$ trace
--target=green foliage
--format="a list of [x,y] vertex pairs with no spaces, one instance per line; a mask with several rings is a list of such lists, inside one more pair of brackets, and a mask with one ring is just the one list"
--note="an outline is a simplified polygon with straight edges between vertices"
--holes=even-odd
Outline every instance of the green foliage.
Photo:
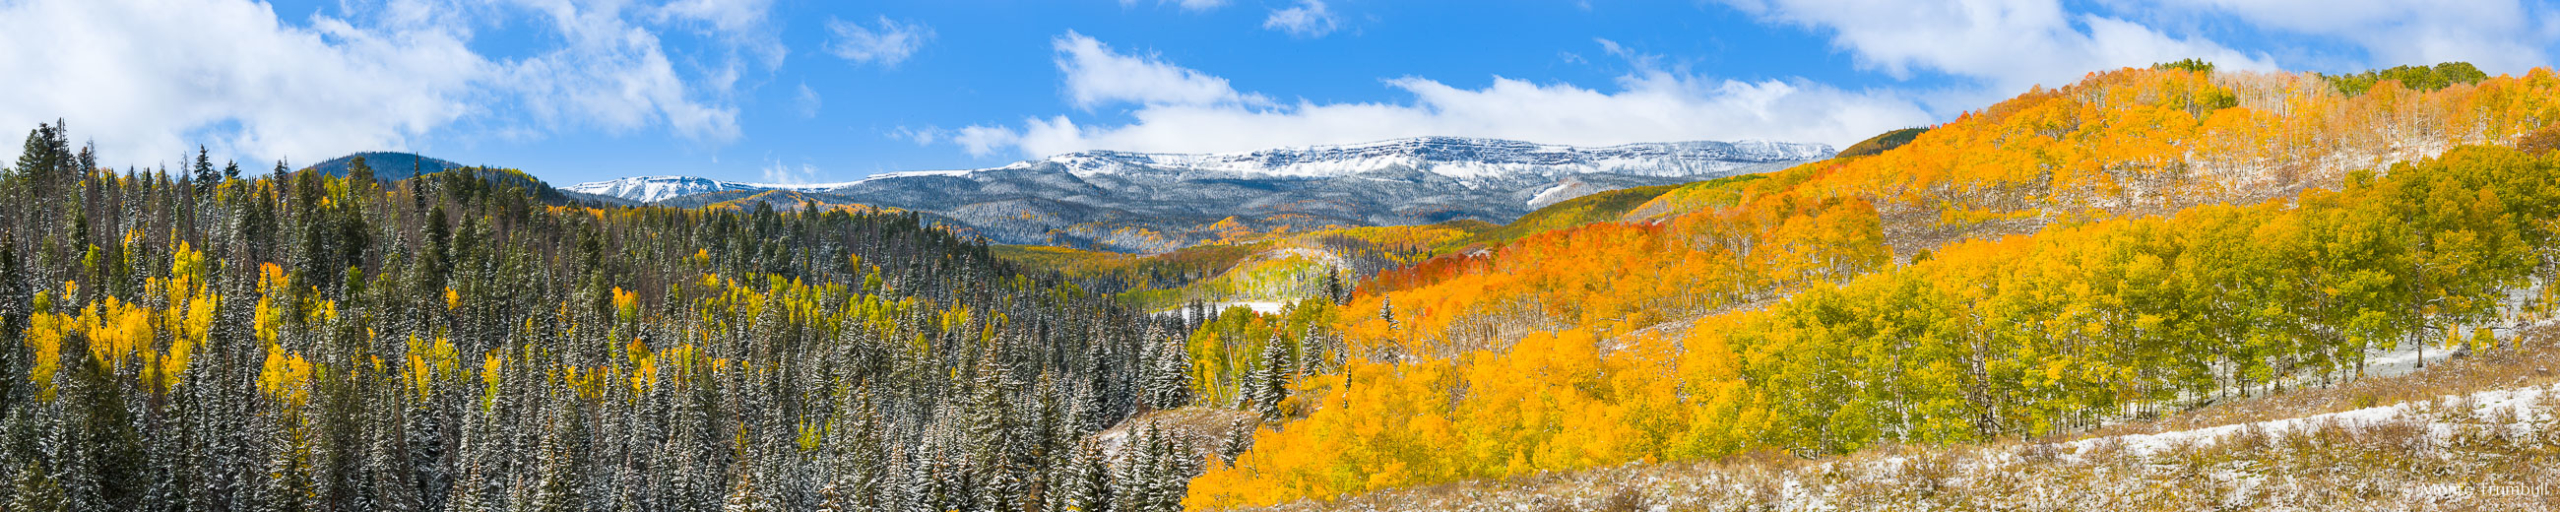
[[2176,61],[2152,65],[2152,69],[2170,69],[2179,70],[2202,74],[2211,74],[2215,69],[2215,65],[2209,61],[2193,58],[2189,58]]
[[1834,158],[1847,158],[1873,155],[1899,147],[1914,140],[1921,134],[1926,132],[1929,128],[1906,128],[1886,132],[1854,144],[1838,153]]
[[1616,222],[1628,212],[1683,185],[1662,185],[1604,191],[1556,203],[1532,212],[1500,227],[1484,231],[1450,246],[1461,247],[1476,244],[1499,244],[1542,232],[1574,227],[1599,222]]
[[2359,373],[2370,351],[2402,347],[2461,345],[2478,337],[2446,334],[2501,318],[2509,294],[2532,283],[2544,270],[2539,255],[2560,244],[2548,224],[2524,220],[2552,218],[2560,201],[2560,163],[2496,147],[2461,147],[2437,159],[2399,166],[2368,183],[2336,191],[2312,191],[2293,203],[2194,207],[2171,217],[2120,219],[2046,231],[2035,236],[1955,244],[1899,271],[1870,275],[1835,288],[1817,288],[1760,312],[1734,315],[1734,325],[1692,333],[1728,342],[1744,359],[1743,371],[1764,396],[1785,401],[1769,411],[1774,426],[1764,439],[1771,445],[1825,452],[1845,452],[1880,441],[1943,442],[2040,435],[2088,427],[2116,412],[2273,391],[2288,376],[2343,378]]
[[2354,74],[2322,77],[2340,92],[2352,96],[2361,95],[2383,81],[2395,81],[2405,88],[2417,91],[2435,91],[2457,84],[2476,84],[2487,79],[2488,75],[2467,62],[2447,62],[2431,66],[2398,66],[2387,69]]

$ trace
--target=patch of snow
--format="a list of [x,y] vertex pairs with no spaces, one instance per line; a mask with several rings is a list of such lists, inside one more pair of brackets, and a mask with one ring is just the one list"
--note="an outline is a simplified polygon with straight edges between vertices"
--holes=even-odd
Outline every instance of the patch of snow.
[[[1209,172],[1248,176],[1295,178],[1345,177],[1400,167],[1461,179],[1526,174],[1577,174],[1602,172],[1651,176],[1702,176],[1728,173],[1751,164],[1819,160],[1835,153],[1828,145],[1759,141],[1642,143],[1600,147],[1588,147],[1460,137],[1420,137],[1359,144],[1295,147],[1245,152],[1197,154],[1090,151],[1051,156],[1035,162],[1058,164],[1079,177],[1126,172],[1137,169],[1155,168],[1186,172]],[[1024,161],[1014,167],[1036,164]]]
[[[2146,455],[2184,444],[2222,439],[2252,429],[2272,435],[2325,425],[2369,426],[2414,416],[2435,403],[2449,402],[2459,407],[2471,407],[2470,413],[2493,417],[2529,410],[2550,390],[2547,386],[2484,391],[2468,395],[2444,397],[2434,402],[2416,402],[2301,417],[2152,434],[2136,434],[2095,438],[2061,443],[2078,456],[2103,443],[2115,443],[2129,453]],[[2450,425],[2437,424],[2438,434],[2447,433]]]
[[[1762,141],[1641,143],[1599,147],[1574,146],[1459,137],[1421,137],[1360,144],[1282,148],[1247,152],[1194,154],[1125,152],[1101,150],[1063,154],[986,169],[905,171],[880,173],[849,182],[804,184],[734,182],[687,176],[630,177],[568,186],[565,190],[651,202],[700,193],[739,190],[829,191],[873,181],[925,177],[965,177],[988,170],[1028,169],[1053,164],[1080,178],[1123,173],[1209,174],[1249,178],[1317,179],[1354,177],[1390,182],[1406,180],[1366,175],[1403,168],[1456,179],[1462,187],[1474,188],[1493,178],[1608,173],[1640,176],[1698,178],[1727,175],[1769,166],[1828,158],[1835,153],[1829,145]],[[1567,191],[1573,187],[1557,187],[1548,193]]]
[[1559,182],[1539,192],[1526,202],[1526,206],[1532,208],[1536,208],[1543,204],[1550,203],[1549,198],[1554,195],[1567,190],[1572,184],[1563,182]]
[[[1213,315],[1232,307],[1242,306],[1262,314],[1278,314],[1293,302],[1267,301],[1226,301],[1206,303],[1209,314]],[[1181,306],[1154,312],[1153,315],[1162,316],[1177,316],[1187,320],[1199,320],[1189,316],[1192,309],[1187,306]]]

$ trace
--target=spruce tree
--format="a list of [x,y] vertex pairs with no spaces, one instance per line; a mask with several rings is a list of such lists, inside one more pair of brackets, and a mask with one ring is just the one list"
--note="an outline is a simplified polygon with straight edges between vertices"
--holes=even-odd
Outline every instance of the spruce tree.
[[199,150],[192,167],[192,179],[197,194],[201,195],[210,192],[222,177],[213,166],[206,148],[200,144]]
[[1281,418],[1280,404],[1287,398],[1292,376],[1290,372],[1295,366],[1285,339],[1274,334],[1265,344],[1261,352],[1262,364],[1249,374],[1245,385],[1249,388],[1246,393],[1256,413],[1266,420],[1276,420]]
[[1179,341],[1166,338],[1153,344],[1155,348],[1152,364],[1147,368],[1145,381],[1148,405],[1157,410],[1170,410],[1188,405],[1191,400],[1191,392],[1189,378],[1190,363],[1187,351]]
[[1046,503],[1045,512],[1108,512],[1111,501],[1112,473],[1099,443],[1092,440],[1083,440],[1076,444],[1071,455],[1052,469],[1058,474],[1051,479],[1051,487],[1044,495]]

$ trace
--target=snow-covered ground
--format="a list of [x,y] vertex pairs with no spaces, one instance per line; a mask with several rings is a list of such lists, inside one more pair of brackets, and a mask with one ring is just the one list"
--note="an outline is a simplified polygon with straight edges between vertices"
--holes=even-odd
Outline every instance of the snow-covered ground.
[[[1291,302],[1267,301],[1230,301],[1228,302],[1215,302],[1207,303],[1209,313],[1213,315],[1230,307],[1241,306],[1249,308],[1256,312],[1266,314],[1278,314]],[[1187,320],[1196,320],[1188,316],[1193,309],[1186,306],[1156,311],[1151,314],[1161,316],[1180,316]]]
[[2457,425],[2435,420],[2447,417],[2509,418],[2510,427],[2527,428],[2535,422],[2550,420],[2538,407],[2551,386],[2491,390],[2465,395],[2444,397],[2432,402],[2415,402],[2285,419],[2152,434],[2134,434],[2093,438],[2063,443],[2076,457],[2102,446],[2111,446],[2133,455],[2154,455],[2171,447],[2218,441],[2246,432],[2280,436],[2326,426],[2370,427],[2401,420],[2427,421],[2431,428],[2431,434],[2440,438],[2450,436]]

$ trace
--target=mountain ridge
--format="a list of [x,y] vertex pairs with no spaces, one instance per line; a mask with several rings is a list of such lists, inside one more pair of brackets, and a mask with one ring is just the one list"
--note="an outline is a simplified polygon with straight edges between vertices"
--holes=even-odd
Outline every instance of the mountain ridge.
[[[1829,157],[1836,151],[1827,144],[1749,140],[1634,143],[1605,146],[1579,146],[1484,138],[1446,137],[1417,137],[1353,144],[1302,146],[1240,152],[1176,153],[1094,150],[1067,153],[986,168],[898,171],[877,174],[853,181],[818,183],[763,183],[678,175],[635,176],[575,184],[562,189],[653,202],[696,193],[747,189],[828,191],[880,180],[926,177],[966,177],[988,172],[1056,165],[1081,178],[1132,171],[1135,166],[1269,178],[1321,178],[1344,177],[1385,170],[1398,165],[1458,178],[1490,176],[1499,171],[1520,172],[1532,167],[1572,168],[1575,173],[1607,173],[1667,177],[1683,177],[1728,171],[1738,166],[1733,162],[1808,161]],[[1643,168],[1644,156],[1669,165]],[[1350,167],[1363,162],[1369,167]]]
[[430,174],[467,166],[455,162],[414,153],[386,151],[370,151],[353,153],[317,163],[305,168],[341,177],[347,176],[352,161],[363,157],[376,180],[395,181],[419,175]]
[[1090,151],[1062,154],[989,168],[891,172],[844,183],[764,184],[685,176],[634,177],[570,185],[562,189],[657,204],[703,193],[784,189],[829,200],[941,214],[1002,243],[1055,245],[1133,252],[1162,252],[1221,237],[1225,231],[1206,227],[1230,218],[1256,232],[1350,226],[1412,225],[1472,218],[1503,223],[1541,207],[1593,193],[1772,171],[1833,155],[1828,145],[1758,141],[1694,141],[1589,147],[1453,137],[1422,137],[1356,144],[1197,154]]

